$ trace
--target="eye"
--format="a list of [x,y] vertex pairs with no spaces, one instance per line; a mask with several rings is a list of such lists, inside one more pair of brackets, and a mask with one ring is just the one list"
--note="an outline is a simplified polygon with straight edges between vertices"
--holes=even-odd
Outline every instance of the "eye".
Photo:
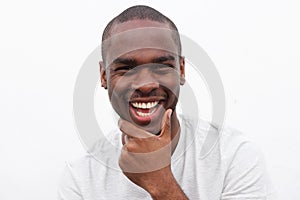
[[170,64],[164,64],[163,63],[164,67],[173,68],[174,69],[175,68],[174,65]]
[[171,71],[171,70],[175,68],[174,65],[170,64],[155,64],[152,69],[153,69],[154,72],[163,73],[167,73]]
[[118,67],[114,70],[117,72],[124,71],[128,71],[134,68],[132,67],[134,66],[121,66],[119,67]]

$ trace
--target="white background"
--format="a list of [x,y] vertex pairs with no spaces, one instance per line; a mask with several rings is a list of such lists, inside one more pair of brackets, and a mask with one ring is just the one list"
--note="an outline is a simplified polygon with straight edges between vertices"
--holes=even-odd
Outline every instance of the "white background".
[[168,16],[173,20],[184,35],[188,36],[202,46],[214,62],[222,78],[227,98],[227,107],[226,120],[228,125],[244,132],[262,148],[266,158],[268,169],[280,199],[300,199],[300,164],[299,159],[300,146],[299,125],[300,101],[299,61],[300,43],[299,13],[300,7],[298,1],[286,0],[256,0],[248,1],[238,0],[220,1],[212,0],[190,1],[120,1],[79,0],[65,1],[12,0],[0,2],[0,56],[0,122],[0,200],[39,199],[48,200],[55,200],[58,181],[66,161],[74,160],[85,153],[75,129],[72,110],[72,97],[74,84],[82,63],[100,42],[101,34],[104,27],[112,17],[131,5],[138,4],[146,4],[152,6]]

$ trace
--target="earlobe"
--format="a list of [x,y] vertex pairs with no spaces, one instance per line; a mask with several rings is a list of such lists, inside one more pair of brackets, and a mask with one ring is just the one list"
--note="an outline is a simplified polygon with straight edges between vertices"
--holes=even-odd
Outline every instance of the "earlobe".
[[180,79],[180,85],[184,85],[186,80],[184,79],[186,78],[181,76]]
[[107,89],[107,82],[106,73],[106,69],[104,65],[103,61],[101,61],[99,62],[100,70],[101,85],[101,86],[106,89]]
[[185,81],[186,81],[185,78],[185,58],[182,56],[180,59],[180,85],[184,85]]

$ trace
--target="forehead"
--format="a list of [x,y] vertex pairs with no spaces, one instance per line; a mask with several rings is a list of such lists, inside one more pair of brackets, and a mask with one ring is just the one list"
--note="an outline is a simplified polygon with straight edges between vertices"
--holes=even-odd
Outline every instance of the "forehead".
[[102,44],[106,50],[106,62],[108,65],[114,60],[123,55],[133,51],[137,52],[141,50],[150,49],[154,49],[161,50],[157,52],[169,52],[173,54],[178,54],[178,48],[173,38],[174,38],[175,31],[171,30],[168,24],[147,20],[133,20],[123,23],[114,25],[111,30],[111,37],[104,41]]
[[170,29],[169,24],[161,22],[154,21],[146,19],[134,19],[136,20],[132,20],[121,23],[115,24],[111,27],[111,31],[110,32],[112,35],[115,34],[133,29],[143,28],[150,27],[163,28]]

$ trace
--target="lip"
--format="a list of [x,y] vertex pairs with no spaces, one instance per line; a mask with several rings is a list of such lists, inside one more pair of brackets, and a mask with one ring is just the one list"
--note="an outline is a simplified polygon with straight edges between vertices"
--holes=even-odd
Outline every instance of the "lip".
[[149,97],[145,98],[139,97],[141,98],[135,98],[130,100],[129,103],[140,102],[150,102],[159,101],[159,102],[164,100],[164,98],[160,97]]
[[[138,124],[141,125],[147,125],[152,121],[158,118],[164,107],[163,106],[163,102],[160,97],[160,100],[157,99],[159,98],[146,98],[148,99],[142,98],[138,98],[140,99],[135,98],[133,101],[129,102],[129,112],[133,121]],[[138,102],[142,103],[151,102],[156,102],[154,101],[158,101],[158,104],[153,108],[137,108],[133,107],[132,103]],[[140,112],[148,114],[147,116],[142,116],[137,113],[138,112]],[[151,114],[149,114],[150,112]]]

